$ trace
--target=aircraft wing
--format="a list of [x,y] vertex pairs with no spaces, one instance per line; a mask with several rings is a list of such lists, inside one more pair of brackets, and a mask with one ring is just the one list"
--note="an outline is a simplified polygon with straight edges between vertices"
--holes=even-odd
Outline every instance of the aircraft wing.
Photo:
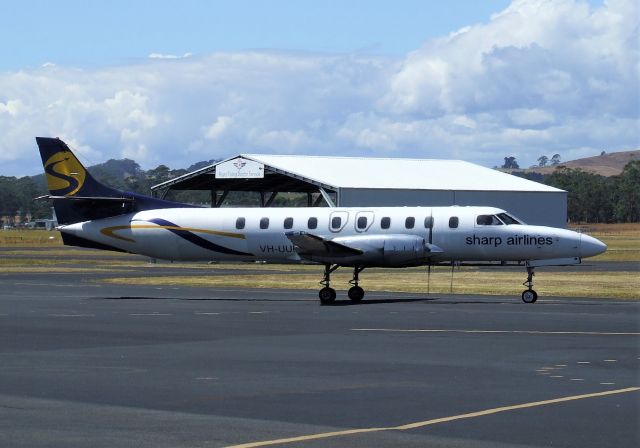
[[353,248],[343,244],[326,239],[322,237],[304,232],[290,232],[285,235],[293,244],[297,253],[303,258],[312,257],[325,257],[329,256],[336,257],[345,257],[362,255],[364,252],[359,249]]

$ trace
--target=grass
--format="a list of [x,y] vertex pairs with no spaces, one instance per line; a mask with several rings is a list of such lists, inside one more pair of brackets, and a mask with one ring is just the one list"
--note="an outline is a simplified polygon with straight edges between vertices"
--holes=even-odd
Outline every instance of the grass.
[[613,224],[599,223],[578,223],[576,224],[569,224],[568,228],[581,231],[597,237],[605,235],[634,235],[638,236],[640,233],[640,223],[617,223]]
[[[596,273],[564,272],[560,273],[539,271],[536,277],[536,291],[543,296],[602,297],[628,299],[639,299],[638,292],[640,285],[637,272],[618,272]],[[227,276],[223,275],[191,276],[187,277],[171,276],[156,277],[152,276],[132,278],[115,278],[103,280],[108,283],[121,284],[176,286],[229,287],[284,288],[314,290],[319,288],[318,282],[321,277],[321,267],[316,267],[317,273],[311,274],[306,272],[295,275],[269,274]],[[524,288],[521,285],[526,276],[525,272],[513,272],[482,270],[468,268],[454,271],[452,289],[450,269],[442,268],[432,270],[429,289],[431,293],[444,293],[498,295],[519,295]],[[361,286],[370,291],[416,292],[427,293],[427,276],[424,269],[391,270],[371,269],[361,275]],[[338,289],[347,289],[351,270],[345,269],[332,274],[332,286]]]
[[640,223],[631,223],[627,224],[587,224],[576,226],[570,226],[575,229],[582,231],[603,241],[608,247],[607,251],[603,254],[589,259],[591,261],[609,261],[632,262],[640,262]]
[[16,246],[25,247],[47,247],[62,246],[62,240],[59,231],[33,230],[4,230],[0,232],[0,247]]
[[64,267],[58,266],[54,267],[38,266],[22,266],[20,267],[2,267],[0,270],[0,274],[3,273],[123,273],[128,271],[124,269],[79,267]]

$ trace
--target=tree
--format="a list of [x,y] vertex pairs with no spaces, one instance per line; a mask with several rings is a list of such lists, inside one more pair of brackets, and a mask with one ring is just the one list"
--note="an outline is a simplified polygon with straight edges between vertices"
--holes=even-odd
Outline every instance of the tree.
[[517,162],[516,163],[516,158],[512,156],[508,157],[503,158],[505,162],[502,168],[505,169],[519,169],[519,166]]
[[548,161],[549,160],[547,156],[543,155],[537,159],[537,160],[539,164],[538,166],[541,167],[545,167]]
[[567,211],[568,219],[572,222],[613,222],[615,218],[612,198],[615,197],[615,184],[610,178],[583,171],[579,169],[560,168],[546,178],[546,184],[562,189],[567,191]]
[[640,222],[640,160],[636,160],[628,163],[624,168],[621,175],[613,177],[615,197],[614,198],[614,217],[619,222]]
[[555,166],[559,165],[561,161],[561,157],[560,154],[554,154],[551,159],[551,165]]

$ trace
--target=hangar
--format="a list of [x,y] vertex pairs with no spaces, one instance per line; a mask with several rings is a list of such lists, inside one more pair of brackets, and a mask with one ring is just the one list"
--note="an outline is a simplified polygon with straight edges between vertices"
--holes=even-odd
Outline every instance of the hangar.
[[270,207],[279,193],[307,193],[307,206],[337,206],[341,207],[486,205],[505,209],[531,224],[565,227],[567,212],[567,195],[565,191],[460,160],[315,156],[290,155],[240,154],[154,186],[151,192],[156,196],[165,197],[169,191],[190,190],[202,190],[211,192],[211,207],[224,206],[228,193],[238,191],[260,193],[260,206]]

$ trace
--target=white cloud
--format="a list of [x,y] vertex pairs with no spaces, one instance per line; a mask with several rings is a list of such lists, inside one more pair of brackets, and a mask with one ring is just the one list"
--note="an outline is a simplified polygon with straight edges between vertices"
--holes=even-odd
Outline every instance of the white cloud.
[[152,53],[148,55],[149,60],[150,59],[176,59],[187,58],[193,55],[191,54],[193,53],[184,53],[182,56],[170,54],[154,53]]
[[17,116],[21,110],[24,110],[24,105],[21,100],[17,99],[13,100],[9,100],[4,103],[0,102],[0,114],[7,114],[11,116]]
[[214,123],[204,129],[204,136],[208,139],[212,140],[216,140],[220,139],[223,135],[230,127],[233,123],[233,117],[227,116],[221,116],[216,119]]
[[597,8],[572,0],[517,0],[486,23],[469,26],[427,43],[402,58],[355,54],[340,55],[268,51],[252,51],[195,56],[154,53],[137,64],[91,69],[77,69],[60,66],[0,74],[0,161],[16,173],[37,173],[40,169],[33,136],[50,135],[70,139],[97,162],[112,157],[133,157],[147,167],[161,163],[180,168],[198,160],[229,156],[239,152],[266,152],[460,158],[492,166],[501,162],[506,155],[515,155],[523,166],[531,164],[542,154],[561,153],[562,159],[640,147],[640,53],[638,47],[638,4],[632,0],[612,0]]
[[538,109],[513,109],[506,112],[514,124],[520,127],[534,127],[549,124],[554,122],[554,115],[549,111]]

